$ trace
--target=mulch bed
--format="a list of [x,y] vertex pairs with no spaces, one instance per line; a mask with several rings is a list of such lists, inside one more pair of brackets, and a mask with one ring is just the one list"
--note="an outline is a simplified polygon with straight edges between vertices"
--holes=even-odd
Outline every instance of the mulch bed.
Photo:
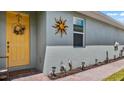
[[91,69],[104,65],[109,64],[115,62],[124,58],[124,56],[120,57],[119,57],[115,59],[109,59],[107,62],[106,60],[102,62],[98,62],[97,64],[90,65],[83,68],[83,69],[82,71],[81,67],[77,67],[77,68],[70,70],[72,71],[68,71],[65,73],[56,73],[56,76],[48,75],[48,77],[52,80],[59,79],[57,78],[62,78],[66,76],[67,76],[81,72]]

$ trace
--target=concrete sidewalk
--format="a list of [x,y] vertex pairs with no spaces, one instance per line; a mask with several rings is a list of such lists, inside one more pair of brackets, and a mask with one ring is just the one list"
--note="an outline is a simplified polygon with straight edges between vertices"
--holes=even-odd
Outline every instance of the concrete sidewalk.
[[[73,75],[67,76],[63,78],[57,79],[59,81],[100,81],[114,73],[124,68],[124,59],[122,60],[116,61],[116,62],[101,66],[96,68],[90,69],[86,71],[81,72]],[[42,73],[40,74],[38,74],[26,77],[15,79],[13,80],[16,81],[46,81],[50,80],[49,78]]]

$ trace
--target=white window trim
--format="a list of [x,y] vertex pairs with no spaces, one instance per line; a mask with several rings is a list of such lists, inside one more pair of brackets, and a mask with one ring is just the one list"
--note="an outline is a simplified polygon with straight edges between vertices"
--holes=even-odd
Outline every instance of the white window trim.
[[[83,42],[82,40],[83,44],[82,48],[85,48],[86,46],[86,30],[85,32],[86,28],[86,19],[77,17],[75,17],[76,18],[80,19],[84,21],[83,26],[83,32],[74,31],[74,27],[73,30],[73,35],[75,33],[79,34],[83,34]],[[73,21],[74,19],[74,18],[73,16]],[[80,45],[79,48],[81,48]],[[74,38],[74,37],[73,36],[73,38]],[[74,41],[73,42],[74,44]]]

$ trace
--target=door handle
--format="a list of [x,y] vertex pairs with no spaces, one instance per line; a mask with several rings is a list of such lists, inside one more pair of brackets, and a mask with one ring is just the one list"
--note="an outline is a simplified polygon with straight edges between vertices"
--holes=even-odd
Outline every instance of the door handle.
[[9,54],[9,41],[7,41],[7,51]]

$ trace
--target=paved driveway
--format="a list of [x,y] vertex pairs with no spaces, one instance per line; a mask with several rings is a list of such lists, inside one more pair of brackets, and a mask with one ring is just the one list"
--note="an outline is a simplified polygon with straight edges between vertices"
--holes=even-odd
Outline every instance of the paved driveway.
[[[78,73],[73,75],[67,76],[63,78],[57,79],[59,81],[100,81],[112,74],[124,68],[124,58],[123,60],[117,61],[116,62],[105,65],[92,69]],[[42,73],[40,74],[38,74],[26,77],[15,79],[13,80],[18,81],[46,81],[50,79]]]

